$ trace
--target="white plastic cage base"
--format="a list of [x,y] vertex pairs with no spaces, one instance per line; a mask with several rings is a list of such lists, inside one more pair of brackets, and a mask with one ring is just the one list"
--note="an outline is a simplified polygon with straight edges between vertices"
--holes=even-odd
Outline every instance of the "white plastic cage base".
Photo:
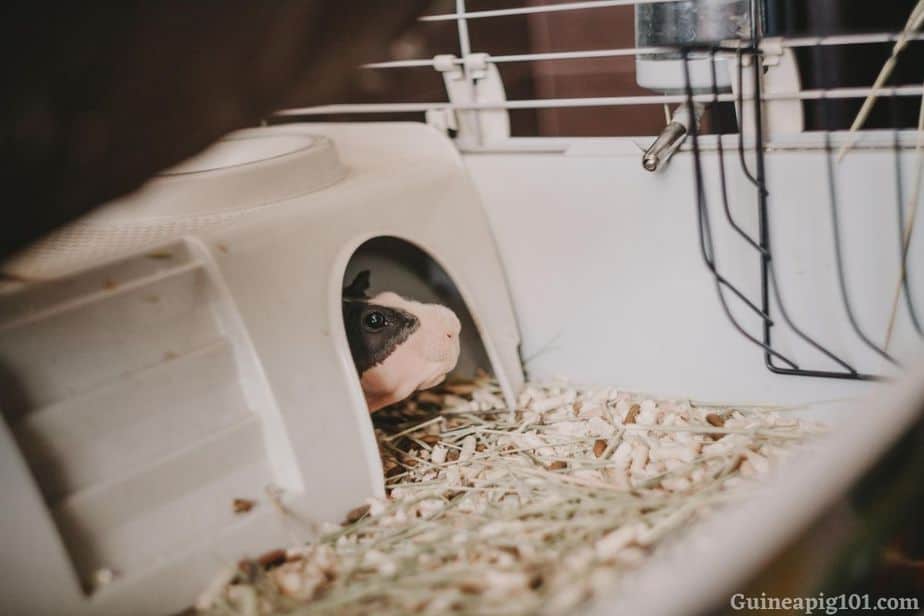
[[[234,209],[234,219],[177,231],[187,237],[164,244],[120,244],[117,253],[136,253],[50,282],[14,285],[0,293],[0,401],[6,422],[0,431],[3,484],[9,509],[0,537],[5,547],[0,599],[6,613],[170,614],[188,606],[220,566],[234,563],[241,555],[308,539],[312,521],[337,521],[367,496],[384,494],[382,467],[368,414],[346,341],[341,314],[342,277],[355,251],[369,239],[384,236],[400,238],[426,251],[448,273],[475,322],[485,353],[510,403],[524,381],[518,357],[519,335],[499,259],[480,201],[451,143],[431,129],[417,124],[280,126],[249,131],[237,145],[244,148],[263,137],[317,133],[335,143],[342,162],[317,170],[310,161],[292,165],[298,151],[267,158],[263,149],[229,167],[225,159],[199,164],[182,176],[155,179],[136,196],[85,221],[117,243],[120,228],[150,224],[158,203],[198,191],[195,215],[220,216]],[[345,170],[331,182],[303,182],[294,195],[261,184],[268,174],[292,185],[291,174],[335,173]],[[263,202],[244,203],[225,187],[255,190],[268,191]],[[234,513],[233,499],[254,500],[251,512]],[[264,489],[271,484],[282,490],[275,506]],[[79,251],[85,265],[99,261],[98,253]],[[278,504],[298,515],[280,515]],[[112,581],[93,586],[100,576]]]

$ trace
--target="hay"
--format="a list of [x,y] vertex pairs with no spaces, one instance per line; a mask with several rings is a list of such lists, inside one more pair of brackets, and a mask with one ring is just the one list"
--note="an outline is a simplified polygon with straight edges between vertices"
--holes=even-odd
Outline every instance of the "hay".
[[520,614],[565,612],[626,576],[679,531],[728,502],[745,497],[746,490],[794,447],[823,428],[777,410],[653,399],[609,389],[579,389],[560,382],[526,387],[515,412],[505,409],[496,383],[484,376],[473,382],[446,385],[376,414],[376,421],[389,495],[386,500],[371,500],[350,513],[341,527],[328,527],[317,542],[224,571],[200,600],[198,608],[210,614],[376,614],[441,613]]

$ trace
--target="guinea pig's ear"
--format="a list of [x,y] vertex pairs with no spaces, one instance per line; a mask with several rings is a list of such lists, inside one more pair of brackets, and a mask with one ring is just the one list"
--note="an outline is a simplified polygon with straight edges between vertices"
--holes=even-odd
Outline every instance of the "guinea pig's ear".
[[368,299],[366,292],[370,286],[370,270],[362,270],[357,274],[349,285],[343,289],[343,298],[364,299]]

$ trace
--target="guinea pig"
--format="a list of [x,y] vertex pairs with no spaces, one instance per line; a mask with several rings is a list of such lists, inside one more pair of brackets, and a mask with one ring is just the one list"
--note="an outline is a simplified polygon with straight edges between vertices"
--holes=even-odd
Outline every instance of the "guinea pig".
[[406,299],[393,292],[384,292],[370,298],[366,293],[370,285],[370,272],[364,269],[343,291],[342,310],[349,346],[369,410],[373,412],[408,397],[415,391],[432,387],[442,382],[457,363],[460,350],[459,337],[461,326],[458,318],[449,308],[436,304],[426,304]]

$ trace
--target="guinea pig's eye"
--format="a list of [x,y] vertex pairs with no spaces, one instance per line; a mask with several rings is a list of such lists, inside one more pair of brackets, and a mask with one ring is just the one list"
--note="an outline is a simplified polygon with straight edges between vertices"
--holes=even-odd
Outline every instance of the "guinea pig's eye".
[[387,321],[385,315],[378,311],[374,311],[366,314],[363,319],[364,325],[369,329],[375,331],[381,330],[387,325]]

